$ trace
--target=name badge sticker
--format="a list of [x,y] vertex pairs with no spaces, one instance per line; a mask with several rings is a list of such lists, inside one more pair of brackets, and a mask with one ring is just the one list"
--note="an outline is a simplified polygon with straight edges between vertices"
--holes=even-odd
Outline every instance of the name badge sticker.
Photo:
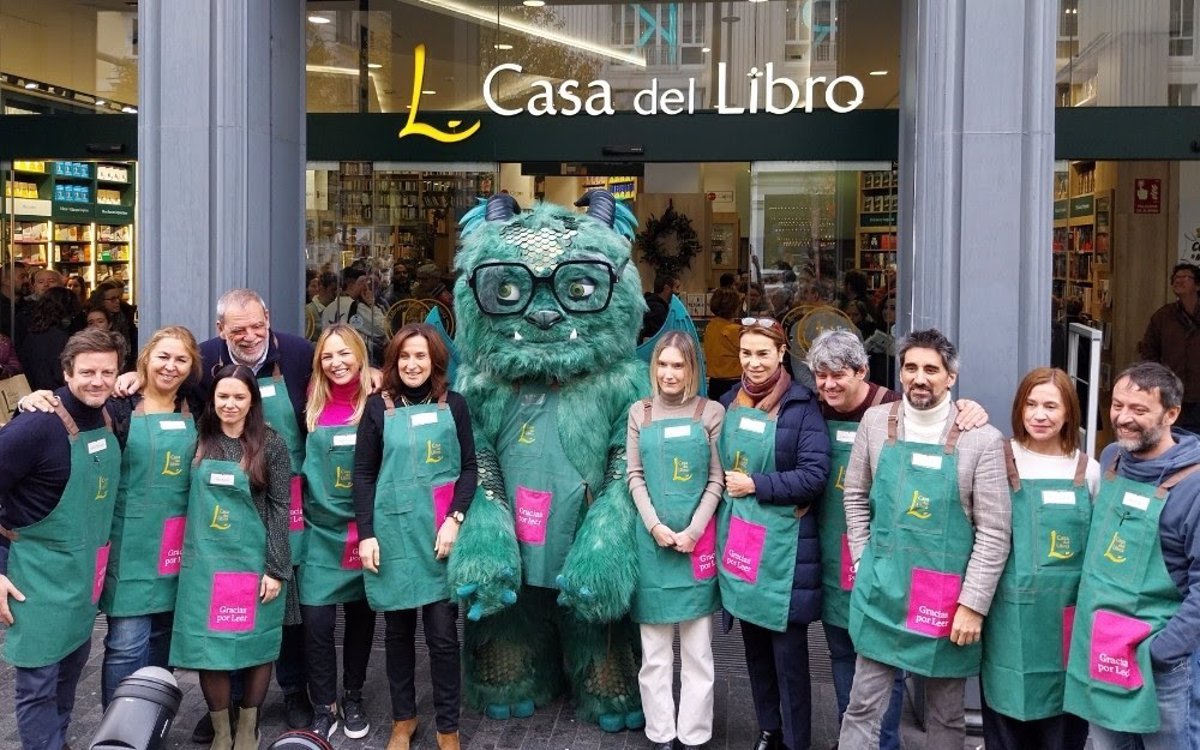
[[233,474],[219,473],[214,473],[210,475],[209,482],[211,485],[218,486],[234,486],[235,482],[235,478]]
[[764,421],[752,419],[747,417],[742,417],[739,423],[739,429],[740,429],[759,434],[765,434],[766,423]]
[[1042,493],[1042,500],[1044,505],[1076,505],[1076,495],[1073,491],[1057,490],[1044,490]]
[[856,435],[856,431],[837,430],[835,436],[837,442],[851,444],[855,441]]
[[96,440],[92,441],[87,444],[87,449],[89,454],[94,454],[104,450],[107,448],[107,438],[101,438]]
[[1149,496],[1140,495],[1130,492],[1126,492],[1122,500],[1123,505],[1135,508],[1144,511],[1148,508],[1150,501]]
[[164,431],[178,431],[186,429],[185,421],[179,420],[160,421],[160,429]]
[[332,444],[337,447],[348,446],[356,446],[356,434],[350,433],[352,434],[343,434],[335,435],[333,438]]
[[423,412],[421,413],[413,414],[411,417],[411,426],[416,427],[431,424],[435,424],[437,421],[437,412]]
[[942,469],[943,459],[942,455],[933,455],[914,453],[912,456],[912,465],[918,467],[938,470]]
[[276,396],[276,386],[273,384],[269,384],[260,386],[260,394],[261,398],[268,398]]
[[691,436],[691,425],[680,425],[676,426],[668,427],[664,429],[664,439],[670,439],[685,438]]

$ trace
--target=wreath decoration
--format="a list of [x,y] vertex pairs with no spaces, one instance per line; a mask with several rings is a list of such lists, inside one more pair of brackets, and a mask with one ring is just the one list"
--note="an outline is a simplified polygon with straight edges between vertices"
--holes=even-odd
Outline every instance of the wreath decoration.
[[669,201],[667,209],[660,219],[652,214],[648,220],[646,227],[635,239],[635,245],[638,249],[642,260],[653,266],[660,275],[677,275],[682,268],[691,266],[691,261],[701,251],[701,245],[698,235],[692,227],[692,222],[686,215],[676,212],[673,206],[673,201]]

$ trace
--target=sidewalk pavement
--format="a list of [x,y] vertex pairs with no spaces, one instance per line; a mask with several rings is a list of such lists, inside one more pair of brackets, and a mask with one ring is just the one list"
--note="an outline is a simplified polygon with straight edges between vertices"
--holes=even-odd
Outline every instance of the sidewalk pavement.
[[[604,733],[594,724],[579,722],[569,699],[561,699],[539,709],[529,719],[492,720],[464,708],[460,728],[462,750],[648,750],[649,742],[641,732]],[[713,638],[716,673],[713,739],[704,750],[751,750],[757,737],[757,726],[738,632],[723,635],[718,632]],[[391,720],[380,625],[372,652],[364,696],[372,731],[363,739],[349,740],[339,730],[332,742],[335,748],[350,750],[383,750],[388,742]],[[105,621],[100,617],[93,634],[91,654],[79,686],[68,741],[73,750],[86,750],[102,717],[100,706],[100,677]],[[836,702],[829,672],[828,656],[819,623],[810,628],[810,661],[813,678],[813,749],[826,750],[835,744],[837,732]],[[183,693],[182,703],[169,734],[166,747],[193,750],[203,747],[189,742],[192,729],[206,710],[195,672],[179,670],[175,673]],[[414,750],[436,750],[428,661],[421,633],[417,634],[418,673],[416,680],[420,723],[413,743]],[[8,664],[0,664],[0,747],[20,748],[13,708],[13,670]],[[273,683],[262,716],[262,748],[287,729],[281,693]],[[924,733],[916,727],[910,701],[906,701],[903,729],[904,746],[911,749],[924,748]],[[969,736],[965,747],[972,750],[982,743],[978,737]]]

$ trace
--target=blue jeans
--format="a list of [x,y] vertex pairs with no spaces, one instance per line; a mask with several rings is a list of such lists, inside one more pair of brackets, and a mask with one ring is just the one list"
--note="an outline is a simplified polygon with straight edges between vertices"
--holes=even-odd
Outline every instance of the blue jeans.
[[41,668],[15,668],[15,707],[19,734],[23,750],[60,750],[63,746],[75,700],[75,693],[81,674],[90,654],[91,638],[58,662]]
[[1188,733],[1197,720],[1192,709],[1193,692],[1192,673],[1194,658],[1188,657],[1168,671],[1160,671],[1156,668],[1153,673],[1161,724],[1160,729],[1152,734],[1139,734],[1112,731],[1093,723],[1090,726],[1094,750],[1173,750],[1193,747]]
[[104,643],[105,649],[101,677],[101,687],[102,707],[106,710],[120,681],[147,665],[167,668],[173,619],[173,611],[155,614],[126,617],[107,616],[108,630]]
[[[839,727],[848,703],[855,673],[856,654],[848,630],[822,622],[823,627],[830,655],[831,667],[837,702]],[[880,750],[900,750],[900,725],[905,687],[903,670],[897,669],[891,698],[881,724],[880,739]]]

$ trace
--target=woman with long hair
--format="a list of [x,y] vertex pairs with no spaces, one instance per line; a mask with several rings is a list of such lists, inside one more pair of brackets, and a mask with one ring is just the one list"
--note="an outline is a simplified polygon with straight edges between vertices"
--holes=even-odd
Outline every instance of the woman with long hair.
[[[288,538],[290,494],[290,458],[285,442],[264,420],[261,394],[253,371],[242,365],[226,365],[214,372],[212,388],[198,424],[198,445],[194,459],[177,600],[187,605],[176,610],[169,661],[173,666],[198,670],[200,685],[214,725],[213,750],[248,750],[258,747],[257,729],[258,711],[265,698],[273,664],[280,651],[283,625],[299,623],[299,613],[288,608],[285,588],[292,571]],[[234,733],[230,718],[230,673],[242,669],[243,695]]]
[[741,371],[738,355],[738,344],[741,326],[733,320],[737,315],[742,298],[740,294],[731,287],[719,287],[710,297],[709,306],[714,317],[705,325],[702,345],[708,379],[707,394],[716,401],[740,381]]
[[1100,478],[1100,464],[1079,449],[1081,411],[1074,385],[1063,370],[1043,367],[1031,371],[1018,386],[1012,409],[1013,438],[1005,447],[1012,501],[1012,548],[983,628],[981,685],[983,700],[983,731],[987,748],[1001,750],[1038,747],[1065,750],[1082,750],[1088,737],[1088,721],[1063,712],[1065,677],[1065,646],[1070,636],[1092,509]]
[[134,396],[109,398],[107,405],[122,450],[121,476],[116,496],[108,566],[99,605],[108,621],[101,679],[102,707],[107,708],[120,681],[144,666],[167,667],[190,485],[191,459],[195,455],[196,433],[192,410],[196,402],[187,398],[190,387],[200,382],[201,360],[196,340],[188,329],[173,325],[156,331],[137,357],[137,371],[145,386]]
[[[655,750],[670,750],[676,738],[683,748],[698,748],[712,738],[714,669],[711,645],[712,615],[720,606],[716,578],[715,515],[723,487],[723,472],[718,447],[724,413],[720,404],[697,395],[700,386],[698,354],[692,336],[674,330],[657,341],[651,360],[651,398],[634,402],[629,411],[627,435],[627,481],[644,527],[636,533],[640,582],[634,593],[630,617],[639,624],[643,651],[638,681],[646,720],[645,731]],[[674,630],[677,623],[680,632],[681,686],[678,720],[672,691]]]
[[64,385],[63,369],[59,361],[59,356],[71,335],[80,310],[79,304],[73,293],[64,287],[50,287],[30,306],[27,330],[19,339],[19,354],[31,390],[53,390]]
[[407,324],[396,332],[388,346],[384,359],[382,393],[370,397],[358,428],[353,483],[353,494],[367,599],[374,610],[385,612],[387,673],[391,695],[393,724],[388,750],[407,750],[417,726],[415,691],[415,623],[420,610],[430,659],[438,750],[459,750],[460,668],[456,605],[451,601],[445,566],[477,486],[477,467],[470,417],[465,399],[447,384],[448,353],[435,329],[426,324]]
[[[124,285],[121,281],[111,278],[99,283],[92,292],[87,306],[103,308],[110,317],[110,328],[125,337],[131,351],[136,351],[138,334],[136,323],[136,308],[124,301]],[[133,362],[126,362],[123,369],[133,369]]]
[[821,615],[821,576],[816,514],[808,512],[823,495],[830,467],[830,442],[816,397],[807,387],[793,381],[782,365],[786,351],[786,336],[779,322],[769,318],[743,318],[738,350],[742,373],[741,382],[720,399],[727,408],[720,444],[725,483],[724,501],[718,515],[719,560],[717,565],[722,605],[730,615],[740,620],[753,700],[760,733],[755,750],[807,750],[811,745],[811,690],[806,627]]
[[[358,551],[358,532],[351,493],[357,431],[370,393],[370,382],[364,371],[368,364],[366,345],[355,329],[340,322],[323,329],[316,343],[305,416],[308,433],[302,474],[304,479],[304,514],[307,532],[303,558],[298,569],[300,602],[306,640],[308,690],[315,709],[311,730],[329,740],[340,724],[346,737],[363,738],[370,730],[362,694],[375,626],[375,613],[367,603]],[[342,645],[343,687],[342,701],[337,700],[337,658],[334,636],[337,605],[342,605],[345,623]]]

